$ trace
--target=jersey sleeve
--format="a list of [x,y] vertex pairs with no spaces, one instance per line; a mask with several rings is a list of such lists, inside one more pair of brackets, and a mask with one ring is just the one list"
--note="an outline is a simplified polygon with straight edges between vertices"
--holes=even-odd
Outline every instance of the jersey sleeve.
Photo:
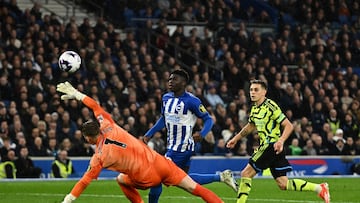
[[93,179],[97,179],[102,169],[102,166],[96,154],[91,159],[89,168],[85,173],[81,179],[76,183],[71,192],[71,194],[75,196],[75,197],[79,197],[81,194],[91,182]]
[[255,124],[254,120],[253,119],[253,113],[254,111],[253,110],[254,106],[252,106],[251,109],[248,119],[248,122],[251,123]]
[[197,97],[192,97],[187,104],[188,105],[190,110],[199,118],[203,119],[205,117],[210,116],[205,107],[201,102],[200,99],[196,98]]
[[200,133],[202,137],[204,137],[208,134],[212,127],[214,122],[213,121],[210,115],[203,104],[201,102],[199,98],[193,97],[190,101],[188,105],[189,105],[189,108],[197,117],[202,119],[204,123],[204,125]]
[[283,121],[284,121],[286,117],[284,113],[282,111],[280,107],[274,102],[272,102],[273,112],[272,119],[276,121],[277,123],[281,124],[282,122]]
[[165,103],[168,97],[169,97],[169,93],[167,93],[162,96],[161,111],[161,115],[159,119],[157,121],[145,134],[146,137],[151,137],[157,132],[161,130],[166,126],[165,122],[165,118],[164,113]]
[[84,96],[86,97],[81,101],[88,107],[91,108],[95,115],[104,112],[104,110],[102,108],[95,100],[88,96]]
[[106,125],[109,124],[113,124],[115,123],[112,118],[110,114],[103,109],[95,100],[88,96],[84,96],[86,97],[82,100],[84,104],[90,108],[91,108],[94,113],[95,117],[96,117],[100,124],[102,129],[108,126]]
[[165,129],[165,120],[164,116],[161,116],[152,128],[149,129],[145,134],[145,136],[150,137],[151,137],[157,132],[163,129],[164,127]]

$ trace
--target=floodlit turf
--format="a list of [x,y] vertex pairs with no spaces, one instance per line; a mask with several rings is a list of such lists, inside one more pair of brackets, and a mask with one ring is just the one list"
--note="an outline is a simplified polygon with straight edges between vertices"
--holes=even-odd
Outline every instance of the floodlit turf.
[[[70,190],[76,181],[72,181],[20,181],[12,182],[6,181],[4,182],[0,181],[0,203],[59,203]],[[280,191],[272,179],[264,179],[256,178],[253,182],[252,190],[248,200],[249,203],[281,202],[284,203],[318,203],[322,202],[314,192],[296,192]],[[89,187],[85,190],[81,197],[76,200],[75,203],[116,203],[122,203],[129,202],[124,196],[120,189],[114,180],[98,180],[91,183]],[[359,202],[359,198],[360,178],[355,178],[340,177],[336,178],[320,178],[304,179],[313,182],[320,182],[327,181],[330,186],[331,197],[332,203],[352,203]],[[160,203],[196,203],[203,202],[201,199],[188,194],[184,191],[175,187],[164,188]],[[205,186],[218,194],[226,203],[231,202],[236,202],[235,193],[222,183],[212,183]],[[148,191],[140,191],[140,192],[146,203]]]

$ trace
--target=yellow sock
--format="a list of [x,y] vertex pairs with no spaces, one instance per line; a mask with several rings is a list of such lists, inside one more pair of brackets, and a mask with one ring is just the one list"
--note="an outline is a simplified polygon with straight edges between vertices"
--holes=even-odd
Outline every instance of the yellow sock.
[[246,178],[242,177],[240,181],[239,189],[237,198],[237,203],[244,203],[246,202],[251,189],[251,185],[252,179],[250,178]]
[[293,180],[288,180],[287,186],[287,190],[292,191],[316,191],[318,184],[313,183],[305,181],[306,180],[298,179],[291,179]]

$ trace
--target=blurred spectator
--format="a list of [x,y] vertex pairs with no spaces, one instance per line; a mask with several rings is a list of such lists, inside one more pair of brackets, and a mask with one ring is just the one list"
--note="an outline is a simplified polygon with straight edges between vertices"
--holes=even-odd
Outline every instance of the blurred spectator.
[[323,113],[323,106],[322,102],[318,101],[315,103],[314,110],[312,113],[311,122],[312,120],[313,130],[318,133],[320,132],[325,121],[325,115]]
[[6,155],[1,157],[0,168],[0,179],[5,178],[11,178],[15,179],[16,177],[16,167],[14,162],[16,158],[14,150],[9,150]]
[[237,151],[233,152],[233,155],[236,156],[249,156],[249,153],[247,148],[246,139],[244,139],[244,140],[240,142],[239,147],[235,148],[236,150]]
[[224,102],[217,92],[216,86],[215,85],[211,85],[208,87],[207,94],[206,92],[205,97],[207,101],[212,107],[213,108],[215,109],[218,104],[225,106],[225,104]]
[[352,114],[348,113],[346,113],[343,122],[341,124],[341,129],[343,130],[344,138],[349,137],[349,136],[354,138],[358,136],[359,132],[359,127],[360,127],[358,123],[354,121]]
[[214,147],[214,152],[213,154],[217,156],[228,156],[230,155],[230,151],[229,150],[226,146],[225,140],[222,138],[221,138],[217,140]]
[[226,82],[222,82],[220,85],[218,94],[219,94],[220,97],[223,101],[225,106],[228,106],[229,103],[232,102],[233,98],[233,96],[229,90],[228,91],[228,86]]
[[345,138],[344,135],[344,131],[340,128],[338,128],[335,133],[334,136],[335,138],[335,136],[341,138]]
[[335,146],[332,151],[329,152],[330,155],[350,155],[350,153],[349,149],[345,147],[346,140],[343,138],[336,136],[334,136],[334,140]]
[[257,23],[268,24],[272,22],[272,21],[268,13],[264,10],[263,11],[262,10],[256,19],[255,17],[255,23]]
[[71,140],[72,144],[68,153],[69,156],[91,156],[94,152],[94,150],[89,143],[86,142],[83,137],[80,130],[76,130],[74,136],[75,137]]
[[142,113],[143,111],[142,115],[137,116],[139,117],[138,119],[137,130],[138,134],[143,135],[145,134],[149,127],[146,115],[145,114],[145,110],[141,107],[138,112],[140,112],[140,109]]
[[161,132],[156,132],[154,135],[149,141],[147,145],[152,149],[153,149],[160,154],[164,155],[166,151],[166,145],[164,140],[163,140]]
[[224,140],[226,142],[232,137],[236,134],[236,129],[234,123],[233,123],[231,118],[227,118],[226,121],[226,126],[228,126],[224,128],[221,132],[221,136]]
[[356,146],[353,138],[351,137],[347,137],[345,145],[345,151],[349,151],[349,155],[354,155],[352,156],[356,155]]
[[34,165],[32,160],[29,156],[29,152],[27,147],[23,147],[20,149],[20,153],[19,157],[15,160],[16,169],[17,169],[16,173],[16,177],[19,178],[39,178],[41,173],[41,168],[37,167]]
[[314,134],[315,135],[312,139],[314,143],[314,148],[316,149],[317,155],[329,155],[329,149],[323,144],[323,140],[321,136]]
[[290,135],[286,142],[285,141],[286,146],[290,145],[293,139],[296,138],[297,138],[299,142],[299,146],[302,147],[305,145],[305,140],[300,136],[303,134],[301,130],[301,124],[297,122],[293,122],[294,129],[292,133]]
[[340,99],[341,99],[341,103],[346,105],[349,106],[350,106],[350,105],[353,101],[353,99],[350,95],[349,89],[343,89],[342,95]]
[[186,22],[190,22],[194,20],[195,18],[194,14],[193,13],[193,8],[192,6],[188,6],[185,10],[182,15],[182,20]]
[[32,156],[38,157],[39,156],[46,156],[48,155],[46,149],[43,144],[43,141],[41,137],[38,137],[34,138],[34,144],[29,150],[29,155]]
[[51,156],[56,157],[58,153],[58,151],[59,151],[57,142],[56,138],[52,138],[48,139],[47,149],[46,150],[47,156]]
[[42,21],[42,14],[40,10],[42,6],[39,2],[35,2],[33,5],[33,6],[30,11],[30,14],[34,15],[37,22],[38,20],[38,22]]
[[69,152],[71,149],[73,144],[72,143],[70,139],[68,138],[64,138],[60,144],[59,147],[60,150],[65,150]]
[[77,128],[76,123],[72,120],[71,120],[69,112],[65,111],[60,118],[57,123],[56,135],[59,142],[62,142],[63,139],[68,138],[72,139]]
[[309,155],[313,156],[317,155],[317,152],[315,148],[314,149],[314,144],[312,140],[311,139],[307,139],[309,140],[306,140],[306,145],[302,148],[303,152],[303,155]]
[[360,138],[355,138],[355,145],[356,155],[360,155]]
[[40,120],[38,123],[37,127],[39,131],[39,137],[43,139],[46,139],[47,137],[47,125],[45,121],[44,120]]
[[288,150],[287,154],[290,155],[302,155],[303,153],[303,151],[301,147],[299,147],[299,140],[297,138],[293,138],[290,145],[288,146]]
[[23,147],[27,147],[27,143],[25,137],[23,133],[19,133],[15,136],[17,136],[16,140],[17,142],[16,149],[15,147],[16,156],[19,157],[20,155],[20,149]]
[[196,154],[205,155],[213,155],[215,146],[215,142],[216,140],[213,132],[211,131],[205,136],[206,137],[199,142],[201,143],[195,143],[195,151],[198,153]]
[[12,142],[12,140],[10,138],[6,137],[5,136],[2,140],[2,146],[0,146],[0,159],[1,157],[5,157],[7,156],[9,151],[11,150],[15,150],[16,146],[16,144]]
[[14,98],[13,94],[14,96],[13,88],[9,82],[8,77],[8,75],[4,74],[0,76],[0,100],[6,103],[8,103]]
[[327,117],[326,122],[330,124],[330,128],[333,133],[335,134],[338,128],[339,130],[340,126],[340,120],[338,116],[337,111],[336,109],[330,109],[328,119]]
[[58,155],[52,164],[51,169],[51,177],[58,178],[67,178],[74,174],[75,174],[75,170],[72,164],[72,162],[68,157],[67,151],[66,150],[63,150],[59,151]]
[[[215,108],[214,114],[216,117],[217,124],[219,125],[220,129],[224,129],[228,126],[226,126],[227,115],[226,108],[221,104],[217,104]],[[220,135],[216,135],[214,136],[218,136]]]

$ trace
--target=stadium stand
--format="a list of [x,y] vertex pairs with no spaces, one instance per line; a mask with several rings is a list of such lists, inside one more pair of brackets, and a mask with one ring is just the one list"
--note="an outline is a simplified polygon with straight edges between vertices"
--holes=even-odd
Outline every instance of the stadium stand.
[[[1,35],[0,40],[0,148],[3,156],[11,148],[17,150],[21,144],[33,148],[35,137],[41,137],[43,146],[50,151],[49,156],[54,156],[54,146],[49,147],[49,139],[56,138],[57,148],[71,150],[71,156],[91,155],[92,148],[74,135],[79,126],[86,120],[92,117],[88,109],[75,101],[63,102],[56,91],[56,83],[68,80],[75,86],[94,98],[111,112],[117,123],[139,138],[158,119],[162,92],[166,91],[168,74],[174,69],[182,67],[188,70],[192,81],[187,90],[203,100],[216,121],[212,131],[214,139],[204,139],[197,148],[197,155],[213,154],[218,140],[226,140],[240,130],[245,123],[249,106],[248,93],[249,79],[256,78],[266,80],[269,85],[268,97],[278,102],[295,126],[295,130],[286,144],[290,146],[295,138],[301,155],[315,155],[360,155],[360,58],[360,10],[358,0],[319,0],[301,1],[261,0],[247,1],[243,0],[189,1],[185,0],[131,1],[108,0],[104,1],[74,1],[77,5],[94,13],[102,8],[95,23],[91,24],[86,17],[80,22],[71,17],[61,22],[56,13],[45,15],[35,9],[20,10],[15,1],[1,1],[0,8]],[[81,69],[73,75],[58,70],[57,58],[64,50],[73,50],[79,53],[83,60]],[[256,133],[246,139],[234,150],[223,153],[227,156],[246,156],[258,145]],[[207,90],[214,88],[225,103],[212,107],[206,99]],[[11,144],[4,146],[3,140],[11,139]]]

